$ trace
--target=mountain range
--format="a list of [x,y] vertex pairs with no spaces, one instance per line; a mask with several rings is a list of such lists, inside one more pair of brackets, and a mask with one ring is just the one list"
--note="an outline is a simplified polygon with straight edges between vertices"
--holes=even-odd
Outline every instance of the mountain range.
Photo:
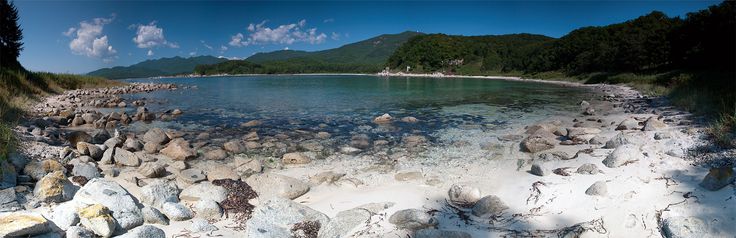
[[86,75],[103,77],[111,79],[140,78],[160,76],[167,76],[192,73],[193,69],[198,65],[207,64],[215,64],[227,61],[227,59],[210,56],[201,56],[185,58],[177,56],[170,58],[164,58],[152,60],[148,60],[129,66],[120,66],[109,68],[105,68],[90,72]]

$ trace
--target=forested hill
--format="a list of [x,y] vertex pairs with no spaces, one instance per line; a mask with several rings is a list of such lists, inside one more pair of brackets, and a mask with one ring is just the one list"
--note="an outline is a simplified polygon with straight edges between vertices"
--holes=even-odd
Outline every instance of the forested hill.
[[185,58],[179,57],[177,57],[148,60],[126,67],[121,66],[110,68],[104,68],[88,73],[87,75],[104,77],[111,79],[136,78],[162,76],[167,76],[181,74],[187,74],[192,73],[194,69],[197,65],[208,64],[214,64],[227,61],[227,59],[219,58],[212,56],[201,56]]
[[333,49],[311,52],[287,50],[256,54],[244,60],[223,62],[219,64],[198,66],[194,72],[199,74],[243,74],[254,73],[263,74],[286,73],[374,73],[380,71],[384,66],[386,61],[393,52],[411,38],[422,33],[408,31],[397,34],[386,34]]
[[657,11],[626,22],[598,27],[586,27],[575,30],[558,39],[526,34],[499,36],[450,36],[438,34],[426,35],[414,37],[401,47],[389,58],[387,65],[395,70],[404,70],[408,65],[416,72],[440,72],[463,74],[492,74],[502,72],[533,72],[558,71],[573,74],[593,72],[637,72],[691,68],[703,68],[733,70],[736,40],[736,2],[726,1],[720,4],[698,12],[689,13],[684,19],[677,17],[669,17]]

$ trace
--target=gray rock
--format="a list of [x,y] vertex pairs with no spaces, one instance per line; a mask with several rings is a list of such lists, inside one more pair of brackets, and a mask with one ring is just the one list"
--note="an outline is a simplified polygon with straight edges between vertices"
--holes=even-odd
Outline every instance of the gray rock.
[[273,197],[279,197],[291,199],[294,199],[308,192],[310,188],[309,184],[294,178],[282,175],[271,173],[267,173],[263,174],[258,174],[248,177],[245,182],[251,186],[259,196],[260,199],[269,199]]
[[145,133],[143,137],[143,141],[147,143],[152,143],[162,145],[169,141],[169,139],[165,132],[165,131],[160,128],[152,128]]
[[607,194],[607,186],[605,182],[606,181],[598,181],[591,185],[585,192],[586,195],[595,196],[606,196]]
[[166,238],[165,232],[161,229],[151,225],[143,225],[130,230],[122,235],[118,236],[118,238]]
[[80,226],[72,226],[67,229],[65,234],[67,238],[94,238],[96,237],[94,233],[90,230],[84,227]]
[[700,219],[695,217],[689,217],[677,216],[675,217],[671,217],[664,220],[662,228],[663,236],[667,238],[678,238],[701,237],[705,237],[705,234],[707,234],[706,224]]
[[224,142],[223,148],[227,151],[233,153],[240,153],[246,150],[243,144],[240,140],[232,140],[225,143]]
[[194,218],[191,220],[192,222],[190,229],[193,232],[198,232],[205,233],[219,230],[217,227],[211,224],[206,220],[202,218]]
[[619,133],[607,142],[606,143],[603,148],[610,149],[614,149],[619,147],[623,145],[632,144],[639,144],[639,141],[632,136],[627,134],[621,133]]
[[481,193],[479,189],[468,185],[453,184],[448,191],[449,202],[457,206],[464,207],[470,207],[474,205],[477,201],[481,199]]
[[102,157],[99,162],[101,164],[113,164],[114,162],[113,157],[115,148],[110,147],[104,152]]
[[724,166],[719,168],[712,168],[699,185],[702,187],[707,189],[711,191],[717,191],[728,185],[733,183],[736,179],[736,175],[733,170],[731,166]]
[[154,207],[160,208],[165,202],[171,202],[175,203],[179,202],[179,189],[177,185],[173,182],[162,180],[156,180],[145,186],[141,188],[141,196],[140,198],[142,203],[150,205]]
[[187,220],[191,219],[194,215],[190,209],[181,203],[165,202],[161,207],[161,211],[170,219],[176,221],[180,221]]
[[595,164],[587,163],[578,167],[578,168],[576,171],[576,173],[582,174],[586,174],[591,175],[597,174],[601,172]]
[[107,140],[103,143],[108,149],[113,148],[115,148],[123,146],[124,142],[120,138],[114,137]]
[[505,210],[509,208],[501,199],[494,195],[488,195],[479,200],[472,208],[472,214],[479,217],[491,215],[489,216],[495,216],[501,214]]
[[144,220],[138,205],[133,197],[122,187],[114,181],[100,178],[96,178],[91,180],[77,192],[73,200],[81,204],[88,205],[101,204],[109,209],[120,227],[126,230],[143,224]]
[[634,162],[642,159],[642,154],[637,145],[626,144],[617,148],[602,161],[603,164],[610,168],[616,168],[626,164]]
[[8,188],[0,190],[0,213],[5,212],[10,212],[17,211],[22,209],[17,201],[17,198],[15,188],[11,187],[12,188]]
[[316,221],[323,225],[329,224],[330,220],[328,216],[308,207],[284,198],[275,197],[264,202],[255,208],[252,214],[252,218],[246,222],[245,237],[254,238],[289,237],[291,237],[291,228],[294,224],[305,221]]
[[169,219],[162,213],[157,209],[149,206],[148,206],[141,209],[144,219],[145,223],[155,224],[168,225],[169,225]]
[[80,221],[77,211],[80,207],[74,202],[66,202],[60,204],[54,208],[48,218],[58,227],[63,230],[66,230],[73,226],[76,226]]
[[6,161],[2,160],[4,161],[0,161],[0,189],[12,188],[16,186],[17,184],[17,175],[16,168]]
[[531,165],[530,173],[539,176],[546,176],[549,172],[549,171],[546,167],[539,163],[535,163]]
[[323,224],[318,234],[318,238],[330,238],[351,237],[352,233],[349,233],[356,228],[369,222],[371,217],[373,213],[365,209],[361,208],[355,208],[337,213],[335,217],[331,219],[329,223]]
[[425,211],[417,209],[406,209],[404,210],[399,210],[389,217],[389,222],[393,224],[400,229],[408,229],[412,230],[426,228],[434,227],[438,225],[438,220]]
[[77,192],[77,187],[73,185],[61,171],[56,171],[48,174],[36,183],[33,192],[34,196],[40,201],[47,202],[60,202],[67,201],[73,198],[75,193]]
[[[526,152],[535,153],[542,151],[547,150],[554,148],[555,144],[553,140],[554,136],[552,133],[544,131],[544,132],[537,133],[533,134],[521,141],[521,149]],[[539,130],[542,131],[544,130]]]
[[200,169],[187,169],[186,170],[182,170],[177,178],[180,181],[185,184],[193,184],[202,181],[206,180],[207,178]]
[[115,150],[114,157],[115,163],[120,165],[129,166],[139,166],[141,162],[140,158],[132,152],[125,150],[121,148],[116,148]]
[[471,238],[473,237],[469,234],[465,232],[461,231],[446,230],[430,229],[422,229],[415,232],[414,231],[414,236],[411,237],[416,238]]
[[88,180],[91,179],[100,177],[100,173],[96,165],[96,164],[89,162],[91,163],[81,163],[74,165],[72,172],[72,175],[77,176],[82,176],[87,178]]
[[226,158],[228,156],[226,151],[222,149],[217,148],[209,151],[204,154],[204,158],[208,160],[222,160]]
[[61,171],[66,173],[66,169],[57,161],[48,159],[40,161],[34,160],[28,163],[24,168],[23,172],[27,175],[31,176],[34,180],[38,181],[48,174],[55,171]]
[[219,205],[214,200],[208,199],[202,199],[197,202],[194,207],[197,217],[199,217],[210,220],[218,220],[223,216],[223,211]]
[[180,200],[191,201],[198,201],[201,199],[210,199],[214,201],[219,203],[226,199],[228,195],[228,191],[223,187],[214,185],[209,182],[204,182],[192,185],[187,187],[182,190],[179,196]]
[[127,150],[135,152],[135,151],[139,151],[143,150],[144,145],[143,144],[141,141],[133,138],[127,138],[125,142],[123,148]]

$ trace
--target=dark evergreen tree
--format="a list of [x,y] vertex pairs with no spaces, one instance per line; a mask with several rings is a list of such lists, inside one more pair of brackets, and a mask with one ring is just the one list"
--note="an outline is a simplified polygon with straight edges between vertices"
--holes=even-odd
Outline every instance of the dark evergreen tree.
[[16,8],[13,3],[6,0],[0,0],[0,67],[21,67],[17,60],[18,57],[23,48],[22,38],[22,30],[18,23],[18,13]]

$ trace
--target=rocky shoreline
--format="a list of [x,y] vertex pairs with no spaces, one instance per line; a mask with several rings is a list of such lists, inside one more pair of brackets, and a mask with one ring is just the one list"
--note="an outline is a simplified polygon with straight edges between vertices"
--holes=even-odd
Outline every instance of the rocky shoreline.
[[[48,98],[29,110],[34,114],[15,129],[23,141],[21,151],[2,164],[4,171],[0,187],[0,233],[4,236],[77,237],[194,237],[198,236],[251,237],[491,237],[507,236],[538,237],[636,237],[651,236],[678,237],[729,237],[736,232],[735,219],[733,163],[711,169],[701,164],[693,165],[691,149],[703,144],[702,129],[689,115],[625,87],[606,85],[586,86],[601,96],[580,102],[580,112],[498,131],[485,131],[474,127],[446,129],[435,133],[433,141],[417,133],[391,141],[356,133],[346,141],[336,140],[327,130],[295,130],[273,134],[265,133],[260,120],[244,121],[237,130],[226,128],[189,131],[155,127],[140,133],[125,130],[127,124],[172,120],[185,113],[172,104],[170,110],[153,112],[146,109],[146,99],[127,101],[119,95],[159,90],[185,90],[170,84],[133,84],[109,89],[76,90]],[[395,118],[385,113],[372,120],[375,128],[418,121],[412,117]]]

